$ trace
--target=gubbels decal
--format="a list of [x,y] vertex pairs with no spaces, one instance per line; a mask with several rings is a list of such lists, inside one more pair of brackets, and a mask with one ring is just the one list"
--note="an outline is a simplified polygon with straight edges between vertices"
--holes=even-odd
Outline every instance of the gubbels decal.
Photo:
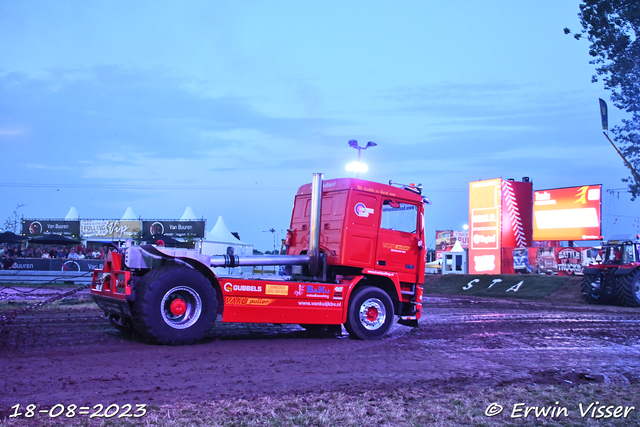
[[361,217],[368,217],[369,215],[374,213],[374,209],[372,208],[367,208],[364,203],[357,203],[355,206],[355,214]]

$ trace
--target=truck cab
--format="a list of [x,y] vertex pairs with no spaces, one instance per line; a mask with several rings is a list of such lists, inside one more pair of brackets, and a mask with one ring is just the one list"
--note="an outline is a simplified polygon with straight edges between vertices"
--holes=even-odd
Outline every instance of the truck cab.
[[[424,205],[422,197],[417,192],[357,179],[337,179],[325,181],[323,185],[320,248],[325,257],[329,275],[346,275],[366,271],[381,271],[396,274],[401,283],[424,283]],[[301,187],[296,195],[288,237],[287,255],[305,254],[309,244],[309,225],[311,206],[310,184]]]

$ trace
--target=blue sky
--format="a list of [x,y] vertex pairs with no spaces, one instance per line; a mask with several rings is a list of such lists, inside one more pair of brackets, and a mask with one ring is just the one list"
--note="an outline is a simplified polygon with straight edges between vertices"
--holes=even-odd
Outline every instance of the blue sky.
[[[0,143],[4,160],[0,175],[0,226],[19,203],[19,215],[38,218],[63,218],[73,205],[82,218],[120,218],[129,205],[143,218],[178,219],[189,205],[211,230],[219,214],[242,239],[265,251],[273,246],[273,236],[264,230],[288,228],[295,189],[311,180],[312,172],[323,172],[326,179],[349,176],[344,166],[358,156],[346,141],[374,141],[379,145],[361,153],[370,170],[361,177],[375,181],[420,182],[433,204],[427,211],[428,237],[437,229],[461,229],[468,217],[468,183],[479,179],[531,177],[535,189],[602,183],[604,187],[604,235],[640,230],[640,205],[623,193],[608,194],[605,190],[624,188],[627,169],[601,133],[597,98],[609,99],[601,83],[592,84],[587,43],[562,34],[565,26],[579,31],[578,1],[461,1],[451,2],[409,1],[295,2],[291,1],[81,2],[15,2],[0,0]],[[622,115],[611,107],[610,124],[618,123]]]

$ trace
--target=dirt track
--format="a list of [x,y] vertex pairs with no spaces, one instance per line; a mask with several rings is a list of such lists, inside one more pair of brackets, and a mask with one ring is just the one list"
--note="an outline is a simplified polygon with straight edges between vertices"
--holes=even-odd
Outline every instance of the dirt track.
[[38,311],[18,317],[12,324],[0,326],[0,391],[0,419],[6,417],[14,404],[50,407],[57,403],[82,405],[140,403],[167,403],[181,400],[195,402],[222,397],[249,397],[258,395],[419,385],[460,388],[473,383],[483,387],[515,383],[569,384],[579,382],[640,383],[640,310],[620,307],[593,306],[582,303],[556,303],[555,296],[538,302],[427,295],[424,300],[424,314],[418,330],[397,325],[383,340],[366,342],[311,334],[296,326],[218,324],[204,342],[191,346],[173,347],[144,344],[134,335],[125,334],[113,329],[94,306],[72,307]]

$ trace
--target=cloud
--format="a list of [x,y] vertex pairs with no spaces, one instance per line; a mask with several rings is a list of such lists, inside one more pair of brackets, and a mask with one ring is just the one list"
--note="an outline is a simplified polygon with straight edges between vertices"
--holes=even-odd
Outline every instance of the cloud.
[[250,98],[206,95],[212,83],[185,79],[165,72],[109,66],[98,66],[85,69],[54,69],[36,77],[20,73],[0,73],[0,140],[5,139],[5,156],[16,159],[5,171],[20,176],[22,182],[37,181],[74,182],[77,178],[102,180],[149,179],[175,180],[183,182],[187,179],[215,179],[239,177],[244,173],[258,173],[290,167],[285,173],[296,173],[299,166],[332,159],[329,129],[350,123],[346,120],[321,117],[293,117],[279,116],[278,111],[264,113],[253,106]]
[[[270,116],[258,112],[247,99],[230,96],[210,97],[197,92],[193,86],[188,88],[180,78],[155,72],[111,66],[98,66],[85,70],[51,70],[47,76],[36,78],[17,73],[0,74],[0,129],[11,129],[12,124],[19,123],[32,130],[35,145],[46,144],[45,140],[64,141],[65,148],[108,146],[147,147],[158,153],[171,150],[170,157],[196,157],[213,144],[225,142],[223,138],[201,138],[207,134],[214,136],[218,133],[256,130],[271,137],[286,140],[296,140],[322,131],[321,126],[331,126],[332,122],[311,117],[294,118],[278,117],[277,112]],[[180,145],[180,150],[173,149]]]

